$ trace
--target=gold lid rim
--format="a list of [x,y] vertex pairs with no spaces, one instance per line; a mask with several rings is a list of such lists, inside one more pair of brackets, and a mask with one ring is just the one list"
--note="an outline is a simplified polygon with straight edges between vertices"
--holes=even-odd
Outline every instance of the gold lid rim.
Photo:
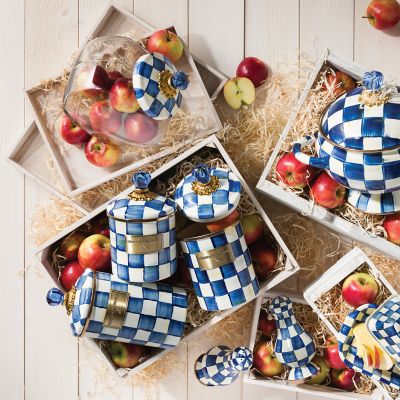
[[105,213],[107,213],[107,217],[113,219],[117,221],[124,222],[142,222],[140,223],[147,222],[151,222],[160,221],[166,219],[168,219],[176,214],[177,210],[175,209],[174,211],[164,216],[156,218],[146,219],[132,219],[134,218],[129,219],[125,219],[117,217],[110,215],[108,211]]

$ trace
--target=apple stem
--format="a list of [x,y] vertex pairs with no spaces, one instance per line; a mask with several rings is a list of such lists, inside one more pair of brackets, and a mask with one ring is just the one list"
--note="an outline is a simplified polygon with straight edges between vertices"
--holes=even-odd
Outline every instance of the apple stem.
[[370,16],[362,16],[362,18],[363,18],[366,19],[364,18],[369,19],[374,19],[374,17]]

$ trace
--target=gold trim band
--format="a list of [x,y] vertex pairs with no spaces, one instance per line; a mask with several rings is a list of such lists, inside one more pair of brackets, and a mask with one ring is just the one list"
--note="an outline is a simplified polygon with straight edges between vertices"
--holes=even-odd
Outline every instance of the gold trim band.
[[147,222],[152,222],[159,221],[163,220],[168,219],[176,214],[176,209],[175,211],[165,216],[157,218],[147,219],[125,219],[116,217],[111,215],[107,212],[108,219],[109,218],[114,219],[114,220],[124,222],[138,222],[142,223]]

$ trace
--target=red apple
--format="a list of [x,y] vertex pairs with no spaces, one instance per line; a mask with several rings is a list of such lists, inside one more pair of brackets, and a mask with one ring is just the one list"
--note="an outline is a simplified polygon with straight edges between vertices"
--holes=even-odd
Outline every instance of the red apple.
[[108,237],[110,236],[109,225],[109,220],[106,214],[104,213],[101,214],[90,221],[90,230],[92,234],[100,234],[105,236]]
[[395,0],[372,0],[369,4],[367,10],[367,14],[365,18],[368,18],[368,20],[373,27],[379,30],[383,30],[391,28],[397,25],[400,19],[400,4]]
[[240,109],[243,104],[249,105],[255,102],[256,96],[255,87],[252,81],[245,77],[236,77],[228,80],[225,84],[223,90],[224,98],[226,102],[231,108],[236,109]]
[[122,78],[124,78],[124,75],[118,71],[114,70],[112,71],[107,72],[108,76],[108,77],[113,84],[117,79]]
[[83,267],[82,267],[78,261],[72,261],[65,265],[60,274],[60,275],[59,279],[62,286],[68,291],[73,287],[78,279],[82,274],[84,271]]
[[387,239],[392,242],[400,245],[400,213],[396,213],[398,214],[393,214],[388,216],[384,218],[383,226],[387,234]]
[[[74,91],[79,94],[86,98],[93,100],[97,99],[101,96],[105,94],[103,88],[95,86],[93,82],[94,75],[96,71],[96,67],[90,66],[86,66],[81,68],[77,74]],[[94,79],[95,81],[100,79],[98,76],[97,79]],[[108,76],[106,80],[108,83]]]
[[326,361],[331,368],[338,369],[342,369],[346,368],[346,366],[339,356],[338,345],[338,341],[334,338],[328,338],[326,342],[326,347],[324,350],[324,356]]
[[376,281],[370,274],[362,272],[356,272],[346,278],[342,286],[342,294],[344,301],[355,308],[356,308],[364,304],[373,303],[378,295],[379,289],[378,283]]
[[72,144],[81,144],[86,142],[90,139],[90,135],[87,132],[77,125],[75,125],[67,115],[64,115],[61,120],[60,127],[60,135],[67,143]]
[[100,167],[108,167],[113,165],[119,160],[121,152],[119,146],[115,144],[108,142],[94,136],[93,135],[85,147],[85,155],[88,161],[94,165]]
[[302,163],[296,159],[295,154],[291,152],[289,153],[285,153],[278,161],[276,167],[276,171],[278,180],[290,187],[297,188],[303,188],[309,185],[315,175],[317,170],[315,168]]
[[306,381],[307,384],[316,385],[320,385],[324,383],[327,379],[329,374],[330,368],[327,364],[323,357],[318,355],[316,355],[312,358],[311,362],[317,366],[318,368],[319,366],[319,372]]
[[277,261],[277,253],[270,246],[267,242],[263,241],[253,243],[249,248],[256,276],[261,281],[266,279],[269,274],[273,270],[276,265]]
[[241,61],[237,68],[236,73],[236,77],[245,77],[251,80],[255,87],[259,87],[268,77],[268,68],[266,64],[261,60],[255,57],[247,57]]
[[326,87],[328,90],[332,88],[334,94],[337,96],[345,92],[347,92],[356,88],[356,84],[352,77],[345,73],[341,71],[328,71],[326,78],[327,80]]
[[100,133],[107,134],[112,134],[116,133],[119,129],[121,125],[122,121],[122,114],[115,110],[111,105],[109,100],[101,100],[95,102],[91,107],[89,113],[89,118],[92,128],[96,131]]
[[124,122],[125,137],[128,141],[139,144],[144,144],[149,142],[155,138],[158,132],[158,125],[157,121],[149,117],[141,112],[136,112],[138,113],[131,114],[127,116]]
[[113,362],[117,367],[124,368],[132,368],[139,364],[140,358],[144,355],[145,351],[145,347],[141,345],[136,344],[112,341],[110,346],[111,356]]
[[128,78],[118,78],[114,83],[110,91],[110,102],[112,106],[116,111],[128,113],[132,113],[136,111],[140,108],[133,90],[132,80]]
[[275,319],[269,315],[265,309],[261,309],[260,312],[258,323],[258,328],[257,328],[264,336],[269,337],[276,331],[276,328]]
[[98,234],[94,234],[86,238],[79,247],[78,258],[79,263],[81,264],[83,268],[89,268],[93,270],[99,271],[110,272],[111,268],[111,260],[110,239],[103,235]]
[[272,377],[280,374],[283,370],[283,366],[273,354],[273,350],[272,349],[265,340],[261,339],[256,345],[253,351],[253,367],[259,372],[263,375],[267,377]]
[[77,260],[79,247],[83,241],[86,237],[86,235],[79,231],[75,231],[61,242],[61,244],[56,254],[63,257],[63,261],[72,261]]
[[174,33],[164,29],[165,30],[160,30],[152,34],[147,43],[147,51],[152,52],[160,53],[169,58],[174,64],[182,57],[183,51],[183,44],[179,37]]
[[346,368],[344,369],[331,369],[330,374],[331,384],[335,387],[347,391],[351,391],[355,389],[355,382],[359,382],[359,375],[355,371],[351,369]]
[[263,234],[264,230],[264,223],[259,214],[254,214],[243,216],[241,219],[241,224],[246,243],[249,245],[255,242]]
[[345,200],[346,192],[347,192],[346,188],[338,183],[334,180],[325,172],[318,176],[318,177],[312,185],[311,187],[310,194],[311,198],[318,204],[326,208],[331,209],[335,208],[342,204]]
[[237,221],[239,220],[240,216],[239,212],[235,209],[234,211],[229,214],[229,215],[222,219],[217,221],[215,221],[206,225],[207,229],[211,232],[216,232],[221,231],[228,227],[232,225]]

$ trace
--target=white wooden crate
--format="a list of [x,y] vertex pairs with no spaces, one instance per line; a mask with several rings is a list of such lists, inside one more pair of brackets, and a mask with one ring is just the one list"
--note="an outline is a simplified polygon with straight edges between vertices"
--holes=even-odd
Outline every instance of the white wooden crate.
[[322,67],[327,63],[348,74],[359,81],[367,69],[346,60],[327,49],[325,51],[311,74],[294,110],[289,119],[263,172],[257,184],[257,189],[263,193],[272,197],[301,213],[337,232],[347,236],[376,250],[396,259],[400,259],[400,246],[396,245],[381,237],[373,236],[360,227],[346,220],[324,208],[312,202],[297,195],[293,192],[286,191],[273,182],[268,179],[276,160],[280,153],[282,147],[300,110],[305,103],[308,93],[312,87]]
[[[366,399],[379,400],[383,398],[379,389],[375,389],[371,395],[364,395],[352,392],[348,392],[335,388],[322,385],[308,385],[304,383],[299,384],[291,381],[277,380],[259,377],[251,370],[245,372],[243,382],[245,383],[262,386],[266,388],[279,389],[295,392],[302,394],[304,399],[307,396],[312,396],[313,399],[317,396],[345,400],[354,398],[357,399]],[[307,303],[304,299],[292,293],[285,293],[272,291],[267,293],[263,296],[259,296],[256,301],[253,317],[249,344],[249,348],[253,349],[256,343],[257,335],[257,329],[260,311],[263,303],[267,299],[271,299],[278,295],[286,294],[293,302],[307,305]]]
[[[317,300],[335,286],[344,280],[344,279],[366,263],[370,272],[376,280],[386,287],[391,294],[396,294],[397,292],[384,276],[363,251],[356,247],[350,251],[304,290],[304,300],[308,303],[331,332],[337,337],[339,333],[330,320],[322,312],[318,307]],[[392,398],[379,382],[375,382],[376,385],[385,398],[392,400]]]
[[[270,220],[239,172],[215,135],[212,135],[195,145],[185,152],[179,155],[172,161],[152,173],[152,179],[154,179],[172,168],[197,152],[206,147],[213,148],[217,152],[230,168],[240,179],[243,191],[249,196],[266,226],[278,245],[285,255],[284,269],[274,273],[266,280],[262,282],[259,294],[261,295],[264,291],[269,290],[294,274],[300,268],[294,258]],[[50,275],[55,283],[62,289],[58,281],[58,276],[52,264],[52,250],[54,246],[58,241],[90,220],[99,214],[105,211],[107,204],[104,204],[86,215],[81,219],[65,229],[57,235],[49,240],[41,246],[35,252],[41,263]],[[234,312],[238,307],[224,311],[213,317],[202,326],[191,331],[182,341],[182,342],[191,340],[199,334],[222,319]],[[122,377],[126,376],[130,373],[138,372],[147,366],[153,363],[165,354],[172,349],[169,349],[160,351],[147,360],[131,370],[123,369],[116,369],[117,374]],[[129,188],[116,197],[124,197],[133,190]],[[95,345],[93,340],[87,339]]]
[[[63,186],[67,194],[76,195],[109,180],[117,177],[132,169],[158,159],[182,146],[188,143],[181,142],[165,150],[155,149],[148,156],[141,160],[132,160],[107,168],[96,167],[87,162],[83,150],[64,143],[53,130],[49,128],[45,117],[41,110],[45,84],[39,84],[26,91],[28,101],[31,106],[36,124],[46,147],[50,154],[62,181]],[[185,46],[184,56],[177,64],[177,68],[183,69],[190,75],[191,83],[184,96],[184,101],[191,111],[195,110],[203,116],[204,126],[196,126],[193,133],[193,140],[200,139],[218,131],[222,126],[208,93],[202,81],[193,59]],[[125,9],[112,5],[105,12],[89,35],[87,40],[98,37],[109,35],[120,35],[130,32],[134,32],[135,37],[139,40],[148,36],[153,32],[154,28],[144,22]],[[215,98],[222,85],[225,78],[221,73],[216,79],[209,79],[210,90]],[[85,166],[80,168],[75,167],[81,163]],[[215,77],[215,72],[207,71]],[[83,169],[84,173],[79,174]]]

